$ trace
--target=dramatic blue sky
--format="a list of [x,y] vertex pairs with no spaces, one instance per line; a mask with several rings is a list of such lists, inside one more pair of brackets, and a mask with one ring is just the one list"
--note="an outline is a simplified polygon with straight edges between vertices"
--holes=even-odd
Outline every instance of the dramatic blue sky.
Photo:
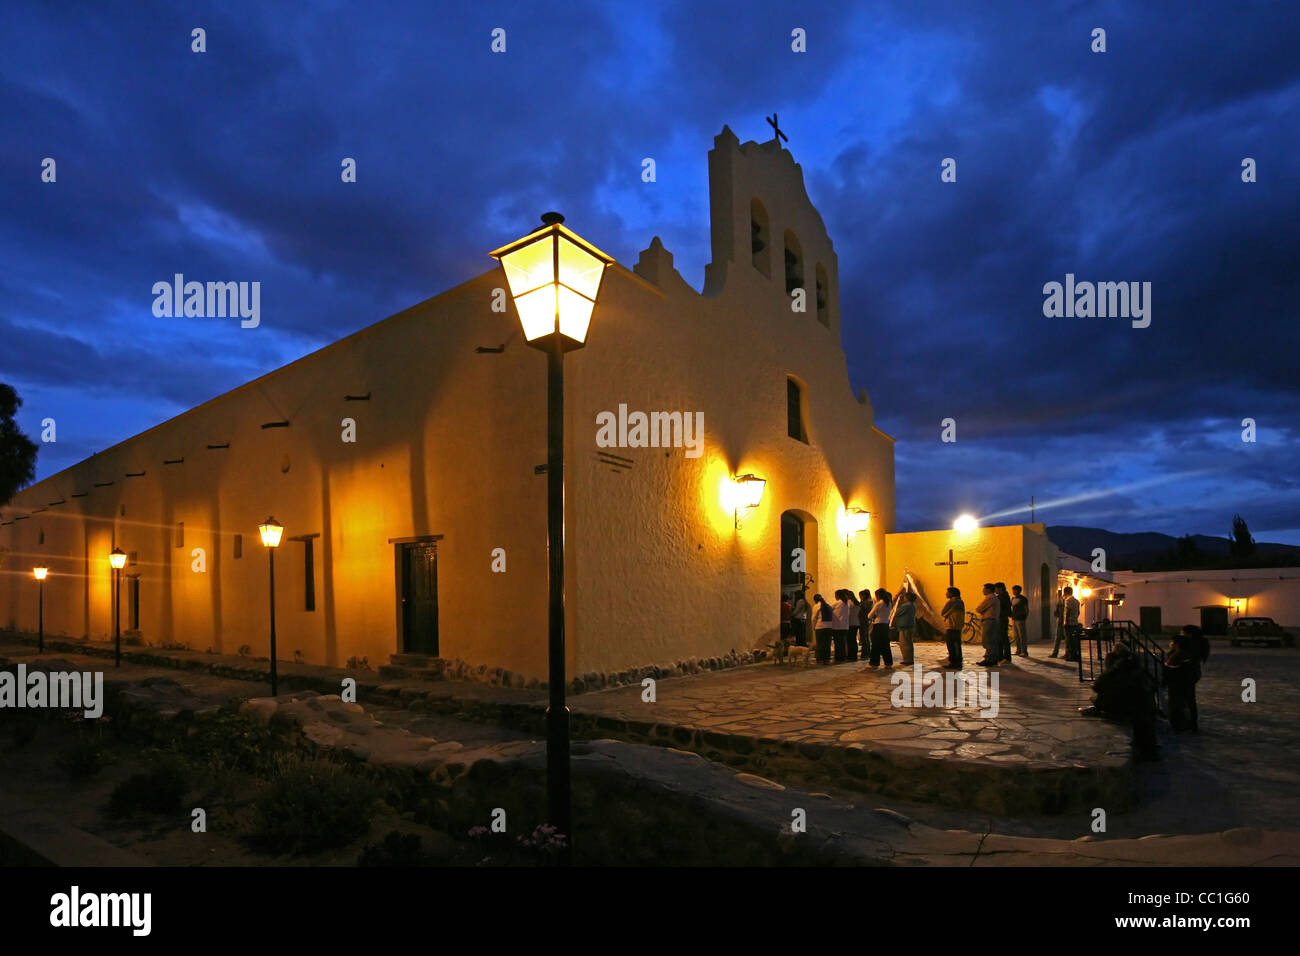
[[[7,3],[0,52],[0,373],[26,400],[19,421],[34,438],[44,417],[58,421],[58,443],[42,445],[41,478],[215,395],[484,270],[486,251],[528,229],[542,209],[561,208],[573,226],[627,265],[658,234],[696,289],[709,256],[706,153],[724,123],[745,140],[771,138],[764,116],[776,110],[839,252],[845,348],[854,387],[868,387],[881,426],[896,437],[899,529],[946,526],[958,511],[1003,515],[1037,495],[1040,521],[1133,530],[1227,534],[1233,511],[1244,513],[1257,539],[1300,543],[1300,381],[1295,318],[1300,289],[1300,16],[1294,3],[958,2],[841,3],[420,3]],[[194,279],[260,280],[263,325],[250,331],[229,319],[155,319],[151,286],[179,271]],[[1045,319],[1042,285],[1072,272],[1086,279],[1152,282],[1152,326],[1135,330],[1123,319]],[[358,183],[339,182],[343,156],[358,159]],[[942,158],[958,159],[958,183],[940,183]],[[942,418],[958,420],[958,443],[939,442]],[[190,53],[190,30],[206,28],[208,53]],[[42,158],[57,159],[57,184],[40,182]],[[1107,29],[1107,53],[1090,52],[1092,28]],[[507,30],[507,53],[489,51],[492,28]],[[1242,158],[1257,160],[1258,183],[1241,182]],[[793,28],[807,30],[808,53],[790,51]],[[640,181],[645,156],[657,159],[657,183]],[[1240,441],[1244,417],[1258,422],[1258,442]]]

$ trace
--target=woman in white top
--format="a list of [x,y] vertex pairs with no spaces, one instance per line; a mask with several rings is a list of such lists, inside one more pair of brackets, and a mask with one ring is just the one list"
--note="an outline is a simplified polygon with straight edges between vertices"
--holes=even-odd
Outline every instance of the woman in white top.
[[889,639],[889,622],[892,606],[892,595],[882,587],[873,592],[876,599],[868,616],[871,626],[871,638],[869,667],[876,668],[883,657],[886,668],[892,668],[893,662]]
[[837,599],[833,607],[833,627],[834,663],[844,662],[847,658],[847,642],[849,623],[849,604],[845,591],[841,589],[836,591],[835,595]]

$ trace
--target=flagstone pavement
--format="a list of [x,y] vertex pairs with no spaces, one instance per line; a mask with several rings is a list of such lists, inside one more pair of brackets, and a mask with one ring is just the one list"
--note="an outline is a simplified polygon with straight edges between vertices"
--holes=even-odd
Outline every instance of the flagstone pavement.
[[[602,732],[637,742],[667,743],[740,768],[897,795],[998,812],[1053,812],[1105,798],[1108,806],[1128,807],[1134,796],[1129,737],[1125,727],[1078,714],[1091,700],[1090,685],[1080,684],[1075,666],[1039,655],[987,672],[997,683],[993,707],[982,709],[978,700],[961,707],[894,706],[895,681],[937,673],[946,653],[940,644],[917,644],[914,668],[871,669],[864,663],[778,665],[767,663],[658,682],[653,702],[639,685],[587,693],[570,699],[576,725],[589,735]],[[985,669],[971,665],[964,672],[977,678]]]

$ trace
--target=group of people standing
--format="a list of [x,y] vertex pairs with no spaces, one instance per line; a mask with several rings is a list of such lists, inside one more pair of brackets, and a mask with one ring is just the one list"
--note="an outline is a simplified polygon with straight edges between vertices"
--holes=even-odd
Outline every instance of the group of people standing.
[[[976,610],[980,620],[984,657],[976,665],[986,667],[993,667],[1003,663],[1011,663],[1013,638],[1016,656],[1028,657],[1026,633],[1026,625],[1029,615],[1029,601],[1020,585],[1014,585],[1009,593],[1004,582],[983,584],[983,599]],[[950,592],[956,592],[957,588],[950,588]]]
[[873,591],[865,589],[855,594],[850,588],[834,591],[834,602],[829,602],[820,594],[815,594],[811,606],[800,593],[792,603],[782,594],[782,640],[791,640],[799,646],[808,646],[812,636],[816,662],[820,664],[840,663],[863,660],[871,667],[894,667],[890,635],[891,628],[896,631],[902,666],[911,666],[917,621],[915,592],[906,591],[896,599],[883,587]]

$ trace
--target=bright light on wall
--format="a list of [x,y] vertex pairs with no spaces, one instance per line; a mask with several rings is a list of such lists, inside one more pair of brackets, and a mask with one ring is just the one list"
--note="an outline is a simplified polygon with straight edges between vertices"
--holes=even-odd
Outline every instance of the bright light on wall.
[[738,528],[746,515],[760,504],[765,488],[766,480],[751,474],[745,474],[734,477],[731,481],[730,506],[735,515],[735,527]]
[[1079,596],[1084,599],[1089,598],[1092,594],[1092,590],[1087,587],[1081,587],[1078,592]]
[[109,554],[109,558],[111,567],[116,570],[122,569],[125,565],[127,555],[119,548],[115,547]]
[[978,521],[973,515],[967,514],[963,514],[954,521],[953,529],[959,532],[966,533],[976,530],[979,526]]
[[859,508],[853,507],[845,509],[842,521],[846,542],[846,546],[856,535],[867,532],[871,513]]
[[48,568],[44,567],[35,567],[33,570],[34,578],[39,581],[46,579],[48,572]]

